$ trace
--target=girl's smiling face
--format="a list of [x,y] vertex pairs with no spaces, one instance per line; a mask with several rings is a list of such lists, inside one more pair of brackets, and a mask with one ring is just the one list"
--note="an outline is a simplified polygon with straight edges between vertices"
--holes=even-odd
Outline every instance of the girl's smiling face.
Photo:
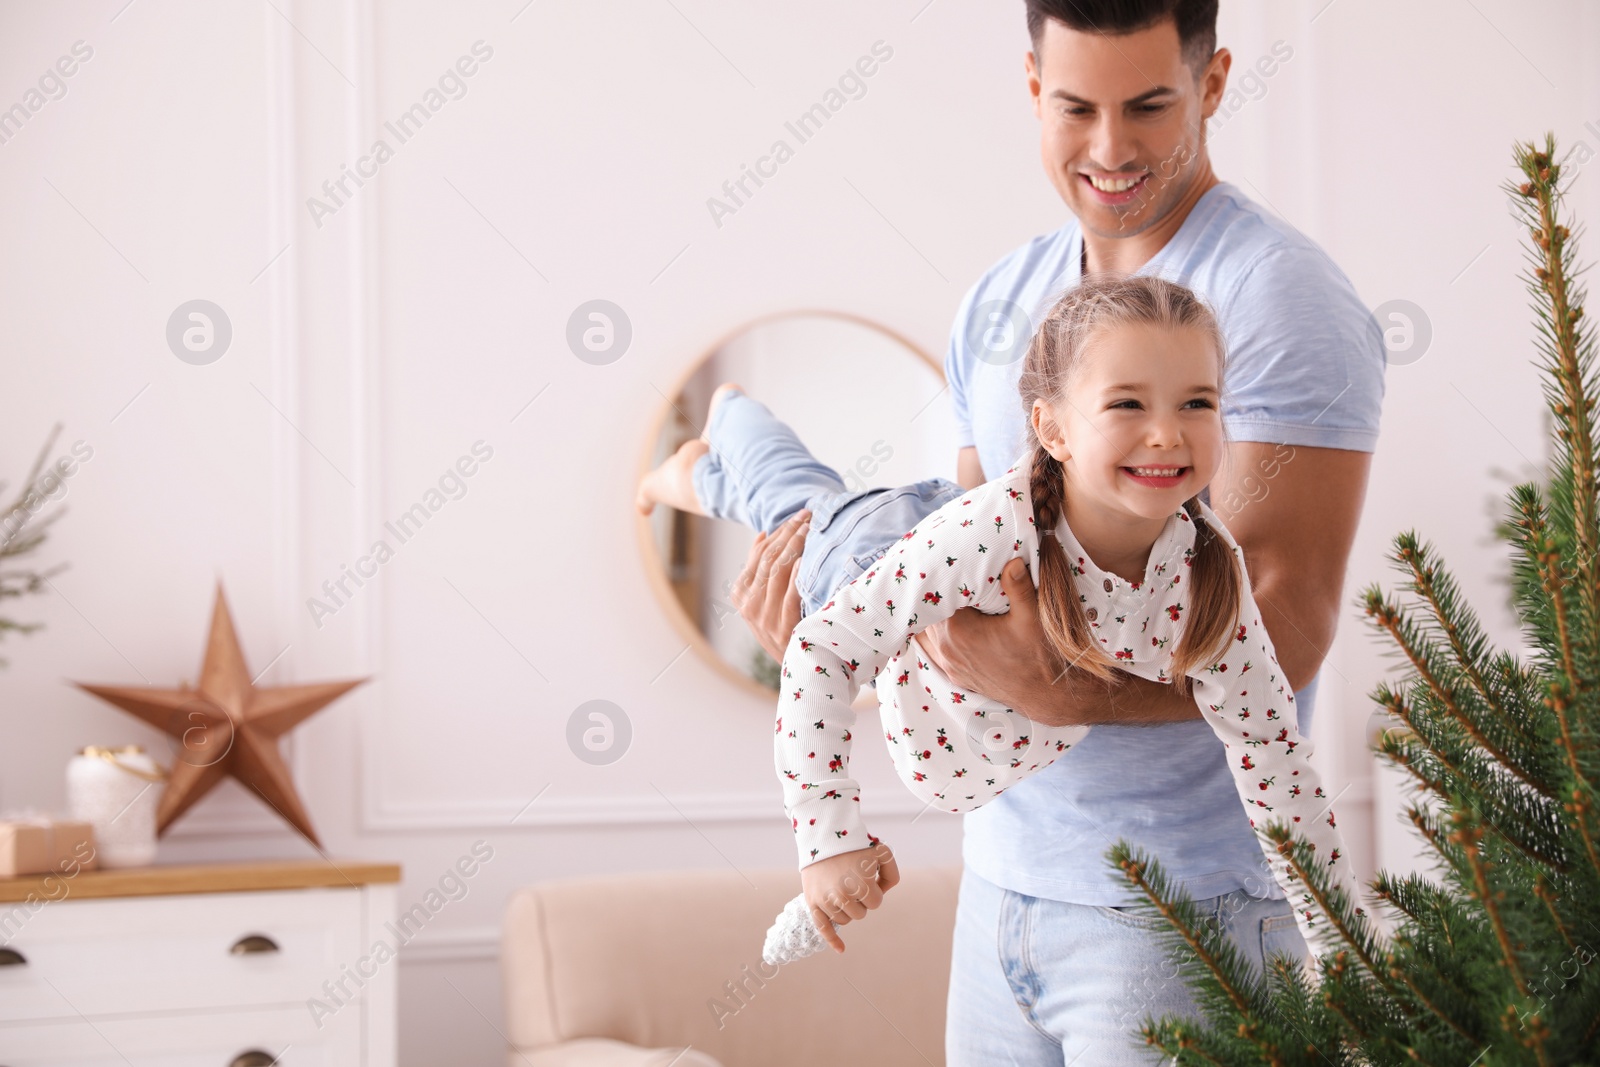
[[1068,506],[1092,504],[1107,519],[1133,523],[1162,522],[1210,482],[1224,459],[1225,439],[1220,411],[1221,357],[1210,338],[1201,329],[1137,323],[1104,327],[1091,339],[1061,397],[1052,406],[1035,399],[1031,417],[1042,445],[1065,467]]

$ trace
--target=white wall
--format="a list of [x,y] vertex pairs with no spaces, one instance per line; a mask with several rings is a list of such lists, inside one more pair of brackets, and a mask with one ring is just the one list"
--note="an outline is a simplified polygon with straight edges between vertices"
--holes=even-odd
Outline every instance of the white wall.
[[[1064,218],[1042,171],[1022,80],[1022,5],[959,0],[769,6],[703,0],[430,4],[337,0],[214,5],[147,0],[51,5],[0,4],[0,107],[8,107],[80,39],[94,54],[0,151],[1,476],[19,480],[53,422],[91,447],[41,561],[71,560],[48,595],[3,606],[47,630],[0,643],[0,807],[62,805],[64,762],[82,744],[162,740],[63,680],[169,685],[195,678],[215,580],[225,581],[249,663],[269,685],[369,674],[375,678],[297,730],[290,747],[298,781],[332,854],[402,861],[409,905],[478,837],[492,842],[496,858],[403,956],[405,1063],[497,1063],[496,928],[511,888],[538,879],[613,871],[791,863],[768,751],[767,709],[682,650],[636,558],[631,481],[663,391],[710,344],[743,321],[783,308],[832,308],[868,316],[939,354],[963,290],[1000,255]],[[1499,638],[1511,635],[1489,512],[1503,486],[1545,455],[1516,232],[1501,196],[1512,140],[1554,132],[1600,153],[1600,18],[1578,0],[1383,3],[1378,0],[1226,0],[1222,35],[1240,70],[1283,40],[1294,52],[1217,134],[1217,170],[1323,243],[1371,306],[1401,298],[1425,308],[1435,335],[1422,360],[1390,369],[1382,441],[1346,590],[1389,578],[1381,557],[1395,532],[1412,525],[1439,544]],[[1350,607],[1324,674],[1316,734],[1353,813],[1372,807],[1366,693],[1390,664]],[[480,439],[494,456],[338,614],[317,626],[306,603]],[[162,860],[303,855],[307,848],[230,783],[172,830]],[[714,223],[705,203],[881,39],[894,56],[738,213]],[[305,204],[480,39],[494,54],[348,204],[318,226]],[[231,349],[208,367],[179,362],[163,339],[172,309],[195,297],[216,301],[233,322]],[[568,715],[593,698],[615,702],[632,722],[631,750],[609,767],[580,763],[565,744]],[[569,314],[596,297],[626,309],[633,345],[609,366],[580,362],[564,341]],[[956,821],[881,819],[907,866],[955,860]],[[871,797],[896,789],[874,746],[861,746]],[[1594,219],[1597,182],[1583,172],[1571,207]]]

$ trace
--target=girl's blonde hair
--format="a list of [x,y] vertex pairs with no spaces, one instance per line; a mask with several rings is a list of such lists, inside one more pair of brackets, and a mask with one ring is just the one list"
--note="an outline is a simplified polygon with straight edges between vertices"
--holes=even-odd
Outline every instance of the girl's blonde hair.
[[[1040,548],[1038,579],[1040,614],[1046,638],[1062,660],[1060,667],[1076,666],[1108,681],[1119,664],[1101,649],[1080,602],[1069,561],[1054,531],[1064,509],[1064,467],[1043,446],[1033,425],[1032,410],[1037,399],[1055,411],[1083,361],[1086,350],[1101,331],[1118,326],[1139,324],[1198,329],[1216,348],[1220,374],[1226,358],[1224,339],[1214,314],[1192,290],[1155,276],[1088,276],[1054,305],[1030,341],[1019,383],[1032,449],[1030,487]],[[1203,519],[1198,495],[1183,503],[1196,531],[1183,633],[1172,658],[1171,681],[1181,694],[1189,691],[1187,674],[1197,666],[1211,666],[1223,657],[1233,636],[1240,609],[1242,575],[1231,544]]]

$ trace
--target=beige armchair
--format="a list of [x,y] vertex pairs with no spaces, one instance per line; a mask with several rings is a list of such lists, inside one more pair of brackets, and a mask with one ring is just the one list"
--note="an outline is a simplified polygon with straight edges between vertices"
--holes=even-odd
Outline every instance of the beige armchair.
[[959,868],[908,869],[880,908],[842,930],[848,951],[824,953],[773,969],[760,960],[764,933],[786,901],[800,889],[794,869],[739,872],[732,869],[631,875],[536,884],[513,894],[501,934],[509,1067],[832,1067],[845,1063],[942,1067],[945,1011]]

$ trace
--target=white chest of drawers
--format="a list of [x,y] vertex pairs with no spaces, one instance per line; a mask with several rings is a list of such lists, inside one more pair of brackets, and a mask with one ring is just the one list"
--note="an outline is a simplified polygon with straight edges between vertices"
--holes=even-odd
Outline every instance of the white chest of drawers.
[[186,867],[161,867],[0,880],[0,1067],[394,1067],[396,1060],[396,959],[378,946],[394,947],[396,865],[314,861]]

